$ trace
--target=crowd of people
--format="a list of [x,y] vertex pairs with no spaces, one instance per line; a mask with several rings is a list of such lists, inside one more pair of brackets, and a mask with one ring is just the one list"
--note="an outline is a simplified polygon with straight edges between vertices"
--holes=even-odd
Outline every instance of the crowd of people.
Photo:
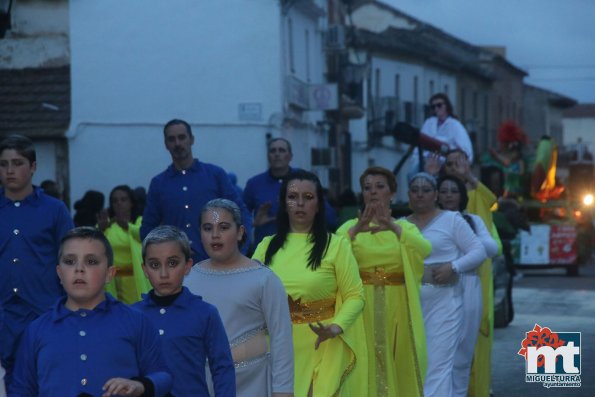
[[[102,193],[89,191],[76,207],[75,222],[62,202],[31,183],[37,164],[32,141],[16,134],[0,142],[0,348],[0,395],[17,396],[304,396],[438,396],[488,396],[492,330],[489,259],[499,250],[489,210],[496,198],[470,172],[471,147],[448,138],[452,150],[443,159],[429,156],[424,172],[414,172],[407,185],[411,215],[395,220],[390,207],[398,188],[394,173],[382,167],[370,167],[359,177],[363,203],[357,216],[339,225],[316,174],[290,166],[292,150],[289,140],[275,137],[268,142],[269,170],[250,179],[242,193],[221,167],[199,161],[191,153],[195,138],[189,123],[176,119],[166,123],[162,134],[173,163],[152,179],[145,199],[126,185],[113,187],[104,210]],[[461,133],[447,96],[438,94],[429,101],[437,116],[427,121],[428,135]]]

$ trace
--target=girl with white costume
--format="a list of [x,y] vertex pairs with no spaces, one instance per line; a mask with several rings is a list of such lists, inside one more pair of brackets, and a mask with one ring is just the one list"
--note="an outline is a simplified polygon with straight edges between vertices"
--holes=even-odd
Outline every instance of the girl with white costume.
[[[467,395],[472,361],[482,318],[482,295],[481,282],[477,273],[477,268],[473,268],[460,274],[460,280],[463,291],[463,319],[459,344],[456,350],[453,373],[453,396],[466,397]],[[482,244],[488,257],[494,257],[498,251],[498,246],[496,242],[488,231],[483,221],[478,215],[464,213],[468,200],[467,191],[464,183],[457,177],[450,175],[444,175],[438,181],[438,201],[441,208],[452,211],[460,212],[471,227]]]
[[417,173],[411,179],[409,185],[409,204],[414,213],[407,218],[418,227],[424,236],[432,245],[432,252],[424,261],[425,268],[420,295],[426,333],[428,360],[428,367],[424,390],[425,397],[453,397],[453,368],[456,350],[459,343],[463,318],[462,290],[459,278],[460,274],[480,265],[486,257],[485,250],[469,225],[458,212],[440,210],[436,205],[438,193],[435,178],[428,173]]

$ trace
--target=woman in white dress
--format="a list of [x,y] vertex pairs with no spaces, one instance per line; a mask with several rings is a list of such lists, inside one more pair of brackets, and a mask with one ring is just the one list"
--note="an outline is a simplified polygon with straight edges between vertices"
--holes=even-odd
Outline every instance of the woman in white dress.
[[417,173],[411,179],[409,185],[409,204],[414,213],[407,218],[418,227],[424,236],[432,245],[432,252],[424,261],[425,268],[420,295],[426,333],[428,360],[428,369],[423,393],[427,397],[453,397],[453,369],[455,354],[461,334],[461,327],[463,319],[462,292],[460,281],[460,274],[480,265],[486,257],[485,250],[469,225],[458,212],[441,210],[436,205],[438,193],[435,178],[428,173]]
[[[467,396],[468,387],[475,346],[479,332],[482,315],[482,294],[481,283],[475,267],[461,274],[461,286],[463,290],[463,317],[460,340],[455,355],[453,375],[453,391],[455,396],[463,397]],[[440,177],[437,184],[438,190],[438,201],[441,208],[447,210],[460,212],[475,233],[486,251],[488,257],[496,256],[498,249],[497,244],[488,231],[483,221],[479,216],[465,213],[468,200],[467,191],[464,183],[456,177],[451,175],[447,175]]]
[[292,336],[292,326],[285,288],[274,272],[267,267],[243,255],[240,251],[240,246],[245,242],[245,230],[242,224],[240,208],[234,202],[224,199],[215,199],[207,203],[201,213],[201,241],[210,258],[195,265],[185,279],[184,283],[192,293],[203,296],[204,300],[216,306],[222,319],[229,340],[236,373],[236,388],[238,397],[270,396],[277,397],[293,397],[294,358]]

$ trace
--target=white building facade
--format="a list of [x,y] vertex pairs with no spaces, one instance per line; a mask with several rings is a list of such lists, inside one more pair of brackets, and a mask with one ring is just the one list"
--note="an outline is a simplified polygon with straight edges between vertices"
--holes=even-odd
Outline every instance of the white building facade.
[[[336,88],[324,84],[325,62],[323,50],[326,1],[282,2],[278,0],[206,0],[160,0],[76,0],[70,2],[72,101],[71,127],[68,131],[72,198],[80,198],[88,188],[108,193],[117,184],[148,187],[151,178],[172,162],[163,142],[163,125],[172,118],[184,119],[191,124],[195,136],[194,155],[202,161],[216,164],[237,175],[239,185],[243,186],[248,178],[267,169],[266,142],[269,137],[281,136],[291,140],[294,150],[293,165],[311,170],[311,149],[326,146],[326,136],[320,122],[325,114],[321,111],[336,103]],[[316,87],[327,89],[324,104],[311,97]],[[314,167],[324,184],[328,178],[325,167]]]

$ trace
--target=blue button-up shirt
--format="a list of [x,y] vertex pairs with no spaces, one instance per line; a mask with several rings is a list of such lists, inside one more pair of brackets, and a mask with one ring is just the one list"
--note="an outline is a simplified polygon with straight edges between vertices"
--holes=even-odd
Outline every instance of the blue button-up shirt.
[[208,391],[205,375],[206,358],[209,364],[216,396],[235,396],[235,372],[228,339],[221,319],[217,310],[214,306],[203,301],[201,297],[193,294],[184,286],[182,292],[171,305],[164,307],[160,306],[152,299],[148,295],[144,295],[144,299],[132,306],[148,316],[157,329],[163,344],[163,349],[167,364],[171,371],[173,378],[172,395],[177,396],[208,396]]
[[130,308],[106,294],[106,300],[102,302],[93,310],[80,309],[73,312],[64,306],[66,298],[60,299],[51,310],[32,322],[25,332],[18,350],[13,380],[9,387],[8,396],[13,397],[36,396],[53,397],[76,396],[84,392],[97,397],[103,394],[102,387],[110,379],[116,377],[128,378],[143,377],[150,379],[155,388],[155,396],[165,396],[171,389],[172,379],[162,354],[161,345],[157,332],[147,317],[138,311]]
[[204,205],[209,201],[216,198],[225,198],[235,202],[240,207],[245,228],[249,237],[251,229],[252,218],[241,197],[237,194],[226,173],[222,168],[211,164],[200,162],[195,159],[191,167],[185,170],[177,170],[173,164],[152,179],[149,189],[140,232],[143,239],[155,227],[164,224],[176,226],[185,232],[191,241],[193,253],[193,261],[198,262],[208,258],[200,240],[200,213]]
[[13,201],[5,197],[4,189],[0,188],[0,303],[5,305],[12,297],[17,296],[24,300],[39,314],[47,311],[64,292],[60,284],[56,272],[60,239],[74,226],[68,210],[62,202],[45,194],[40,188],[34,187],[34,192],[21,201]]
[[[267,202],[271,204],[268,213],[269,216],[276,218],[279,206],[279,198],[280,188],[284,178],[275,178],[268,169],[266,172],[257,175],[249,179],[244,190],[243,197],[245,203],[249,210],[255,215],[259,207]],[[274,220],[265,224],[254,227],[254,241],[253,245],[256,246],[261,242],[264,237],[275,234],[277,226],[276,221]],[[325,217],[327,226],[330,230],[334,230],[337,225],[336,213],[325,198]],[[289,173],[299,170],[290,168]]]

